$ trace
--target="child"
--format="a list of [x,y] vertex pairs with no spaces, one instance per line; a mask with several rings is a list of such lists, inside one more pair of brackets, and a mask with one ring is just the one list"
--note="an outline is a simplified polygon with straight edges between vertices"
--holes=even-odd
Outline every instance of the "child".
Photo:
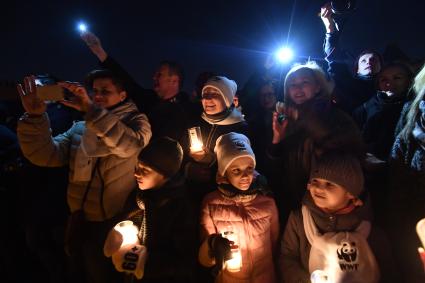
[[[265,194],[264,188],[261,183],[261,176],[254,175],[255,163],[255,158],[247,136],[232,132],[218,137],[215,149],[217,156],[218,168],[217,179],[218,189],[208,194],[203,200],[201,216],[201,238],[203,242],[199,252],[199,260],[202,265],[208,267],[216,266],[215,270],[219,272],[214,282],[268,282],[272,283],[276,281],[275,270],[273,259],[277,245],[279,229],[277,208],[273,199]],[[221,236],[230,238],[229,235],[234,238],[229,241]],[[222,269],[223,259],[227,268]],[[235,263],[232,270],[231,263]]]
[[369,205],[363,202],[361,195],[365,195],[363,188],[364,179],[359,160],[349,155],[327,154],[317,161],[311,172],[306,194],[302,202],[302,208],[291,213],[282,239],[280,261],[282,277],[284,282],[310,282],[311,273],[317,270],[324,272],[330,282],[385,282],[386,274],[390,278],[390,273],[382,267],[391,266],[391,258],[385,237],[377,234],[377,230],[373,228],[370,221],[371,216]]
[[196,264],[196,248],[194,244],[197,240],[196,225],[196,217],[188,202],[183,178],[178,173],[181,165],[183,153],[181,146],[178,142],[167,137],[163,137],[153,141],[139,154],[135,175],[139,189],[130,195],[126,211],[130,211],[123,219],[133,221],[139,230],[138,235],[139,244],[146,247],[147,253],[146,263],[132,272],[123,266],[125,253],[133,247],[128,245],[127,251],[122,251],[126,247],[121,247],[122,239],[115,230],[111,231],[105,243],[104,252],[107,257],[112,256],[113,262],[117,270],[136,274],[139,278],[143,276],[142,282],[193,282],[192,274]]

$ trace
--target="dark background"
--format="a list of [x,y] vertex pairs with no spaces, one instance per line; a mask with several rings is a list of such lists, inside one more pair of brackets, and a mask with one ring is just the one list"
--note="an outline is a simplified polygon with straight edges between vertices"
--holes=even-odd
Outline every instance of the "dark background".
[[[173,59],[181,63],[186,72],[185,90],[191,90],[197,73],[208,70],[234,78],[241,86],[255,69],[263,63],[268,54],[287,41],[300,56],[321,59],[324,28],[320,19],[317,15],[324,1],[311,0],[281,1],[221,1],[144,1],[11,1],[2,3],[2,15],[0,19],[1,43],[0,62],[0,80],[15,81],[30,73],[51,73],[63,79],[81,81],[86,73],[96,67],[97,61],[79,37],[76,27],[79,20],[83,20],[89,25],[89,29],[99,36],[107,52],[120,61],[143,86],[151,87],[151,77],[159,61],[163,59]],[[350,17],[344,29],[342,44],[355,55],[364,47],[372,47],[382,52],[388,43],[397,43],[411,58],[424,58],[425,44],[423,13],[425,9],[423,1],[406,0],[402,1],[386,0],[358,0],[357,9]]]

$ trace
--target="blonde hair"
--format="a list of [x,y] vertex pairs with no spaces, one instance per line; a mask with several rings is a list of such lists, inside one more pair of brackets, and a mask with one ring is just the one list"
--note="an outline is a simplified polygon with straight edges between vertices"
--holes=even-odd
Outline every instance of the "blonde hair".
[[412,87],[415,94],[415,97],[408,111],[406,120],[406,124],[402,130],[400,134],[403,139],[407,141],[415,125],[419,111],[419,106],[420,102],[424,99],[425,93],[425,63],[420,72],[415,76],[414,83]]
[[292,100],[288,96],[289,92],[288,91],[289,86],[288,85],[288,80],[292,78],[298,71],[305,70],[309,72],[320,86],[320,91],[315,97],[319,96],[326,99],[331,100],[331,95],[334,89],[335,85],[333,81],[329,79],[324,70],[314,61],[309,61],[304,64],[297,64],[292,67],[288,72],[285,78],[284,83],[284,99],[285,103],[293,104]]

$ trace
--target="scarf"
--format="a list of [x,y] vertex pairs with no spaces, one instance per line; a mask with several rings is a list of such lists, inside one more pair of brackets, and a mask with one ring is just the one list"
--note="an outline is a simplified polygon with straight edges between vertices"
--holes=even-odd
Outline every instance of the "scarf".
[[204,120],[210,124],[215,125],[229,125],[245,121],[243,116],[241,112],[236,108],[232,107],[228,108],[222,112],[218,113],[219,114],[210,115],[203,112],[201,116]]
[[241,190],[228,183],[223,183],[218,186],[221,193],[221,194],[227,198],[231,199],[249,196],[254,196],[254,199],[257,194],[259,194],[267,196],[271,196],[272,194],[271,190],[268,188],[267,181],[265,177],[261,175],[258,175],[247,190]]

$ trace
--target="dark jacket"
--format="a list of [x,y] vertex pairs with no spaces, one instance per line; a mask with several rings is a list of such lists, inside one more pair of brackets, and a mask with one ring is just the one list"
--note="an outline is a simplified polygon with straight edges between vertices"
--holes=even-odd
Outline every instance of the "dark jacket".
[[332,77],[335,82],[334,98],[336,105],[347,113],[351,114],[353,110],[365,102],[376,93],[374,81],[374,77],[365,77],[357,75],[353,75],[344,61],[344,56],[339,44],[339,39],[340,33],[336,30],[335,32],[326,34],[324,42],[324,51],[326,56],[325,59],[328,63],[328,74]]
[[353,112],[353,118],[357,123],[362,132],[363,139],[367,146],[367,150],[382,160],[387,160],[395,138],[394,134],[396,126],[400,116],[403,106],[405,102],[404,95],[400,97],[388,97],[384,92],[377,92],[377,94],[364,103]]
[[122,78],[125,83],[125,87],[129,96],[134,102],[140,111],[148,116],[154,138],[163,136],[167,136],[179,141],[181,141],[182,137],[186,134],[187,126],[186,128],[187,118],[190,113],[185,110],[189,109],[189,105],[187,93],[180,92],[173,98],[166,100],[161,100],[154,90],[144,88],[138,84],[124,68],[116,61],[112,57],[108,56],[106,60],[100,63],[101,67],[112,71]]
[[[306,236],[303,223],[303,217],[300,209],[291,213],[281,241],[280,268],[283,282],[294,283],[310,283],[309,264],[309,258],[311,246]],[[358,207],[348,214],[330,214],[326,213],[316,206],[309,193],[303,198],[303,204],[307,206],[312,214],[313,220],[321,233],[348,231],[354,231],[362,220],[370,221],[371,217],[371,212],[367,201],[363,207]],[[367,240],[373,254],[374,254],[380,270],[381,278],[380,282],[398,282],[395,277],[396,273],[389,242],[384,233],[372,224],[372,228]]]
[[184,180],[180,177],[176,177],[172,179],[161,188],[142,191],[135,189],[129,198],[126,207],[127,215],[122,219],[128,219],[133,221],[140,229],[143,219],[143,210],[139,208],[138,202],[143,202],[146,210],[146,237],[145,244],[147,248],[148,256],[145,267],[143,279],[139,282],[149,283],[190,282],[195,282],[194,271],[197,261],[198,238],[197,217],[193,208],[187,198],[187,194]]
[[[401,135],[398,135],[393,146],[389,162],[390,168],[389,180],[390,188],[390,194],[388,202],[388,225],[387,223],[388,232],[395,247],[398,263],[401,267],[403,272],[405,282],[425,282],[425,277],[422,264],[417,253],[417,249],[420,245],[415,228],[418,221],[425,216],[425,141],[421,141],[418,136],[410,135],[406,141]],[[422,135],[425,130],[422,127]]]
[[298,207],[305,193],[306,187],[309,177],[311,165],[318,156],[327,152],[336,151],[350,153],[361,157],[363,153],[363,144],[361,138],[360,132],[354,121],[346,114],[331,104],[314,99],[299,107],[299,120],[289,120],[286,137],[279,144],[271,145],[268,150],[268,156],[271,162],[281,170],[282,190],[281,194],[287,199],[287,204],[292,209]]

